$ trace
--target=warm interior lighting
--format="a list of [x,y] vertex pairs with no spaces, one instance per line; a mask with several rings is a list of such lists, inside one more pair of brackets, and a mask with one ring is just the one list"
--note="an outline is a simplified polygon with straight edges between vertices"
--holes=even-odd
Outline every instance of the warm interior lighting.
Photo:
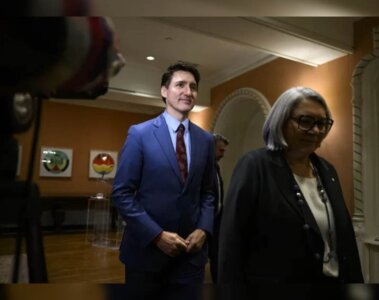
[[208,108],[207,106],[195,105],[192,110],[192,112],[200,112],[206,109],[207,108]]

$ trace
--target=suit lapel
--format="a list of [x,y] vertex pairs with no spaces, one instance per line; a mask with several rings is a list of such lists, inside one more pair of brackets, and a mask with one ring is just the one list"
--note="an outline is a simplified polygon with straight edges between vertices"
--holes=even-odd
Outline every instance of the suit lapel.
[[179,181],[181,182],[181,179],[178,164],[176,159],[176,155],[173,147],[168,127],[162,114],[155,119],[154,123],[153,123],[155,127],[154,134],[164,153]]
[[298,215],[298,216],[304,220],[305,224],[308,224],[316,233],[320,234],[319,228],[315,219],[309,207],[306,202],[302,205],[298,205],[295,189],[295,185],[297,185],[290,168],[286,162],[281,152],[277,152],[272,155],[272,166],[274,170],[273,175],[274,173],[275,180],[278,187],[285,199],[290,206]]
[[216,191],[215,197],[216,201],[215,205],[216,209],[216,212],[220,211],[222,209],[223,203],[223,181],[221,175],[219,163],[215,162],[215,166],[216,170],[215,175],[215,184],[217,188]]
[[188,186],[195,174],[197,163],[199,156],[201,153],[201,146],[199,142],[200,138],[199,136],[199,132],[195,126],[194,125],[193,127],[191,122],[189,122],[190,134],[190,140],[191,146],[190,144],[191,154],[191,159],[190,163],[189,174],[186,182],[186,186]]

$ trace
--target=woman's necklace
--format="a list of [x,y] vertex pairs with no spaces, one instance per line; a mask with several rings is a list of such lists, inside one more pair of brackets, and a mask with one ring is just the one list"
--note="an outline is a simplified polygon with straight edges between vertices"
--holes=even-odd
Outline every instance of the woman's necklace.
[[[323,263],[329,263],[332,258],[336,256],[336,249],[333,240],[333,230],[331,222],[331,218],[330,211],[328,207],[328,198],[320,177],[316,167],[310,162],[310,166],[312,170],[313,175],[316,179],[318,193],[321,200],[324,205],[327,219],[327,239],[329,246],[329,250],[326,256],[323,260]],[[306,201],[304,196],[299,187],[296,184],[295,189],[296,194],[299,203],[303,203]]]
[[313,174],[315,177],[317,181],[317,187],[318,193],[322,202],[323,202],[325,208],[327,219],[327,237],[329,245],[329,251],[326,256],[326,258],[322,262],[327,263],[336,255],[335,248],[333,240],[333,228],[332,228],[330,212],[328,206],[328,199],[325,188],[324,187],[316,167],[311,163],[310,164]]

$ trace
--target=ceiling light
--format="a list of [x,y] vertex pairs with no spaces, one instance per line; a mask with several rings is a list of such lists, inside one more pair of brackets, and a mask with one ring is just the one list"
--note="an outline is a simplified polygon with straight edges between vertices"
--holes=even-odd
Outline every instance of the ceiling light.
[[146,59],[150,61],[156,60],[155,59],[155,57],[153,56],[147,56]]

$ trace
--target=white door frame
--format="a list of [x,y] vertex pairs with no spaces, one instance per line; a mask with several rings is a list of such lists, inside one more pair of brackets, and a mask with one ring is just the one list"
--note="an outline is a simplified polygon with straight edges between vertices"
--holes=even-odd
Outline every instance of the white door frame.
[[375,240],[379,237],[379,127],[379,25],[373,29],[374,48],[373,53],[366,56],[357,64],[353,74],[351,85],[353,90],[353,149],[354,195],[354,212],[353,219],[354,227],[360,252],[365,282],[378,282],[379,276],[379,264],[377,267],[375,262],[379,262],[379,240]]

